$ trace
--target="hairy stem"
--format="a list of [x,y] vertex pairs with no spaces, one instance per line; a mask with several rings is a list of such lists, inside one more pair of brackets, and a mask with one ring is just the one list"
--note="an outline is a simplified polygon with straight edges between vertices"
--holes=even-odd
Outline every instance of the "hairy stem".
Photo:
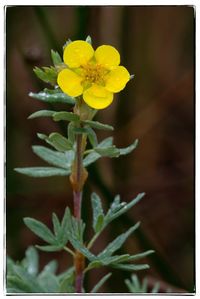
[[[83,166],[83,148],[84,150],[83,142],[83,138],[82,134],[78,134],[76,137],[76,155],[74,163],[71,177],[71,181],[73,189],[74,212],[74,216],[78,219],[81,220],[81,210],[82,196],[82,192],[83,186],[87,177],[87,173]],[[85,261],[84,256],[78,251],[76,251],[74,256],[75,278],[75,287],[76,293],[82,293],[82,288],[84,275]]]

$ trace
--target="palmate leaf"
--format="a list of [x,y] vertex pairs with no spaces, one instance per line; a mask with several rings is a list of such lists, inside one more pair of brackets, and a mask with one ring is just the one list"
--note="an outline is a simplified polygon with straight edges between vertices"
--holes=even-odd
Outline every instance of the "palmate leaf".
[[73,105],[75,104],[75,98],[71,97],[64,93],[59,89],[51,89],[53,90],[48,89],[44,89],[44,90],[38,93],[36,93],[30,92],[29,95],[31,97],[44,102],[53,103],[61,103]]
[[39,285],[43,288],[45,293],[57,293],[59,290],[59,281],[57,277],[53,274],[49,272],[44,272],[40,274],[38,278]]

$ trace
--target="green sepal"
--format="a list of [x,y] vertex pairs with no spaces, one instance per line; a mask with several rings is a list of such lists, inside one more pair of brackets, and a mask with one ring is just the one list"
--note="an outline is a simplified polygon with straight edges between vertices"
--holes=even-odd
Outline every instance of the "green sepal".
[[51,56],[54,66],[56,66],[62,63],[62,59],[60,55],[57,51],[51,50]]
[[90,36],[88,35],[85,41],[92,45],[92,40]]
[[57,81],[57,72],[55,68],[53,67],[43,67],[41,68],[35,67],[33,70],[37,77],[46,83],[49,83],[53,85],[56,85]]

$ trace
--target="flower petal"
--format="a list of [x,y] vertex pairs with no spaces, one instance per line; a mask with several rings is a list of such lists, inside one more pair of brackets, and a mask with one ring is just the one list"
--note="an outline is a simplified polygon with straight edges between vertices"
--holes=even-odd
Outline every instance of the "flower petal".
[[114,69],[110,71],[110,72],[106,77],[106,83],[105,87],[108,91],[113,92],[115,93],[120,91],[124,88],[126,84],[130,79],[130,75],[126,68],[122,66],[119,66]]
[[64,50],[63,59],[65,63],[66,64],[71,68],[79,67],[80,65],[85,64],[93,57],[94,53],[93,47],[88,43],[84,41],[80,40],[78,40],[73,42],[72,42],[67,45]]
[[97,61],[97,63],[102,64],[105,68],[110,69],[119,65],[120,63],[120,55],[118,51],[113,47],[108,45],[102,45],[96,49],[95,54],[94,54]]
[[81,84],[82,78],[79,76],[74,72],[68,69],[63,69],[58,75],[57,82],[62,91],[70,96],[76,97],[82,94],[83,90],[83,88]]
[[91,107],[95,109],[103,109],[110,105],[112,103],[113,99],[113,93],[109,92],[103,87],[95,84],[91,86],[93,87],[88,88],[85,92],[84,90],[83,97],[84,101]]

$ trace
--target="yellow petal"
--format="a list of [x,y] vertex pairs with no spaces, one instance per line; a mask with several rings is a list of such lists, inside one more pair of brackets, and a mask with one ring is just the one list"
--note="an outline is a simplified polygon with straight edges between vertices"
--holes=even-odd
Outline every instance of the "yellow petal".
[[110,92],[105,89],[104,87],[94,84],[94,85],[86,90],[83,94],[83,98],[87,105],[95,109],[103,109],[110,105],[112,103],[113,99],[113,93]]
[[71,68],[79,67],[80,65],[85,64],[93,57],[94,53],[94,51],[92,47],[89,43],[86,42],[81,40],[77,40],[77,41],[72,42],[67,45],[64,50],[63,59],[65,63],[66,64]]
[[105,88],[111,92],[113,92],[115,93],[120,91],[124,88],[126,84],[130,79],[130,75],[126,68],[122,66],[119,66],[117,67],[111,71],[110,72],[106,77],[106,83]]
[[120,55],[118,51],[113,47],[108,45],[102,45],[96,49],[95,54],[94,54],[97,61],[97,63],[102,64],[105,68],[110,69],[119,65],[120,63]]
[[76,97],[82,94],[83,90],[83,88],[81,84],[82,78],[72,71],[68,69],[63,69],[58,75],[57,82],[62,91],[70,96]]

